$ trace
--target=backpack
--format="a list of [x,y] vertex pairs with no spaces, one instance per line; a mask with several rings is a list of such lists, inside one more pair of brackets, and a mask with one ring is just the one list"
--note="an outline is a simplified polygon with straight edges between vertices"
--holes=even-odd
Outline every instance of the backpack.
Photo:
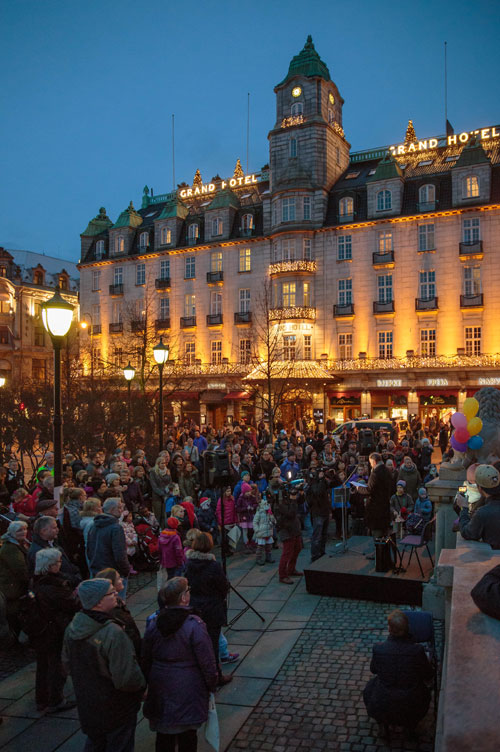
[[18,616],[22,630],[31,640],[42,636],[48,628],[50,623],[45,614],[36,595],[32,590],[28,590],[28,592],[19,599],[19,607]]
[[414,535],[421,535],[423,531],[424,527],[424,519],[421,515],[414,513],[410,513],[406,520],[406,529],[409,534]]

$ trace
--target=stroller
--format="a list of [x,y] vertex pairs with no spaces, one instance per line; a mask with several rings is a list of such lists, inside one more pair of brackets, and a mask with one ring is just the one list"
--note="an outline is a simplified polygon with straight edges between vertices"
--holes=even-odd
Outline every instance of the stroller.
[[134,520],[134,526],[138,537],[137,552],[134,559],[134,564],[138,570],[147,571],[154,571],[158,569],[159,563],[159,528],[152,525],[143,515],[137,515]]

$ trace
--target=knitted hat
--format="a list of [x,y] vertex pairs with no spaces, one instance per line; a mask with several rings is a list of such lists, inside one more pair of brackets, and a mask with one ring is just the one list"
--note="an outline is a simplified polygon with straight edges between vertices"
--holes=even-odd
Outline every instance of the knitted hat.
[[109,473],[106,477],[106,482],[109,487],[114,480],[119,480],[120,478],[120,476],[116,473]]
[[418,491],[419,496],[424,497],[427,495],[427,491],[426,488],[420,488]]
[[406,487],[406,482],[403,480],[398,480],[396,486],[400,485],[401,486],[404,488]]
[[178,519],[174,517],[169,517],[167,520],[167,526],[171,529],[176,529],[179,525],[180,524]]
[[246,475],[250,476],[250,472],[247,470],[245,470],[241,472],[241,474],[240,478],[243,479],[245,475]]
[[79,586],[77,592],[83,608],[86,610],[90,610],[100,602],[107,594],[111,585],[110,580],[102,578],[95,578],[82,582]]

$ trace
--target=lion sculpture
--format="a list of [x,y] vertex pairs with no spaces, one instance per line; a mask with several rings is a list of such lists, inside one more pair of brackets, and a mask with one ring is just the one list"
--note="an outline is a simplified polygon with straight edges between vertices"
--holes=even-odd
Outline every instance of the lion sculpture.
[[474,396],[479,401],[479,407],[477,415],[483,421],[483,426],[479,435],[483,438],[483,444],[480,450],[472,450],[468,449],[466,453],[466,465],[471,464],[471,462],[486,463],[493,463],[500,460],[500,390],[492,387],[486,387],[479,390]]

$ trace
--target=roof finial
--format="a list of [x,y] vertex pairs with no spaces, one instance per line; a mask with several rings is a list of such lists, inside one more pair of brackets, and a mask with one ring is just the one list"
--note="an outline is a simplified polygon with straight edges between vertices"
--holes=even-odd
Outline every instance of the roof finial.
[[193,179],[193,186],[196,187],[200,187],[203,183],[200,170],[198,168]]
[[418,140],[416,136],[415,130],[413,125],[413,121],[410,119],[407,126],[404,143],[406,145],[416,142]]
[[238,157],[235,167],[233,175],[234,178],[237,178],[244,177],[244,173],[241,164],[240,160]]

